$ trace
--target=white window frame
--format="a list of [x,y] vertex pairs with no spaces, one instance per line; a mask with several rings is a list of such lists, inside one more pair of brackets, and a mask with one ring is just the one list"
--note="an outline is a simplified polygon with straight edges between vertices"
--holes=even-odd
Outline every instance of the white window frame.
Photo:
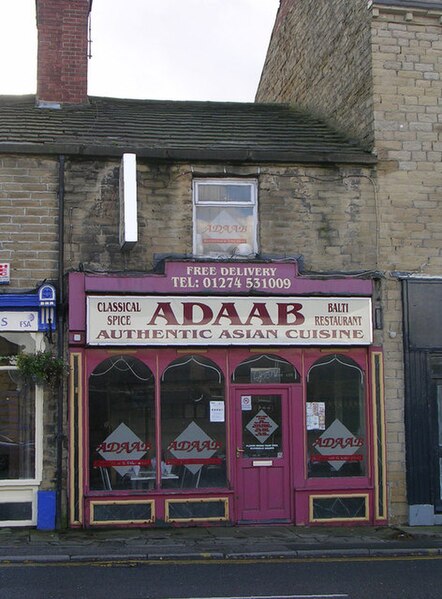
[[[241,258],[254,257],[258,252],[258,183],[257,179],[239,179],[235,178],[231,179],[221,178],[199,178],[193,180],[193,255],[197,257],[214,257],[197,252],[198,247],[197,232],[197,211],[199,206],[227,207],[252,207],[253,229],[250,252],[245,248],[238,247],[237,251],[231,254],[220,254],[219,258]],[[229,202],[201,201],[199,198],[199,185],[230,185],[250,187],[250,201],[245,202],[243,201]]]

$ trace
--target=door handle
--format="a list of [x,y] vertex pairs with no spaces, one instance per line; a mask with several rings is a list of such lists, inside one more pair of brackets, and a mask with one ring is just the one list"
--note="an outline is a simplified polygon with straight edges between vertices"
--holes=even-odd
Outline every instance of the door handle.
[[240,456],[240,454],[244,453],[245,450],[240,448],[237,448],[236,451],[236,457],[239,458]]

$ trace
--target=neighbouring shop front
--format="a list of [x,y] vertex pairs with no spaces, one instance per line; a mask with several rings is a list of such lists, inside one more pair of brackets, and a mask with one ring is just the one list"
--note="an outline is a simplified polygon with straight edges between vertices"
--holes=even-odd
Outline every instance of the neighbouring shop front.
[[0,526],[19,526],[34,525],[38,523],[39,514],[47,519],[47,503],[37,501],[42,478],[43,456],[43,389],[40,384],[24,380],[17,367],[17,357],[23,353],[32,355],[47,349],[52,333],[55,329],[55,312],[56,300],[54,287],[44,284],[36,292],[19,294],[5,293],[0,294]]
[[166,261],[164,274],[135,275],[69,274],[69,336],[71,369],[69,401],[70,526],[135,526],[207,524],[295,523],[299,525],[345,522],[367,524],[386,522],[387,512],[386,498],[382,353],[372,345],[372,281],[354,278],[312,279],[298,276],[296,262],[226,262]]
[[405,376],[406,388],[405,413],[407,469],[407,481],[409,512],[409,521],[411,525],[425,525],[442,524],[442,308],[442,278],[410,276],[402,280],[404,305]]

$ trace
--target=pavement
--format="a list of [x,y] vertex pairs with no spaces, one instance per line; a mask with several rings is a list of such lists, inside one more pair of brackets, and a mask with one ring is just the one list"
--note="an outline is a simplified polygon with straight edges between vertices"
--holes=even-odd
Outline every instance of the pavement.
[[377,558],[397,556],[442,556],[442,526],[420,527],[340,527],[249,526],[239,527],[128,529],[102,529],[45,531],[32,528],[0,528],[0,564],[23,563],[90,562],[189,560],[297,559],[330,558]]

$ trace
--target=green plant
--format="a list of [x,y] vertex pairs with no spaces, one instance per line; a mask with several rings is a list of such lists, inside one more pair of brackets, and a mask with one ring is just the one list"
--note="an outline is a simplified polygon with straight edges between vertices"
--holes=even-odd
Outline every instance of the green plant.
[[22,353],[17,356],[16,364],[19,372],[25,381],[41,384],[45,383],[54,386],[60,381],[61,377],[68,374],[69,369],[67,363],[61,358],[55,356],[49,351],[39,351],[33,354]]

